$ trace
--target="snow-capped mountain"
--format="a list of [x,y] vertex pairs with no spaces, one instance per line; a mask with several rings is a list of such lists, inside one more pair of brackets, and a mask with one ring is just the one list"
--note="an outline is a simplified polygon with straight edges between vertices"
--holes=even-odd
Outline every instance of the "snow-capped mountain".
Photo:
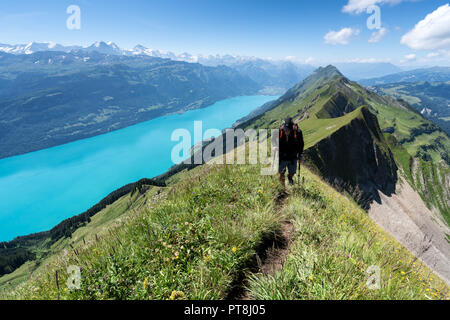
[[125,51],[120,48],[114,43],[110,41],[108,42],[98,41],[88,47],[80,49],[87,52],[91,52],[95,51],[103,54],[116,55],[123,55]]
[[112,42],[107,42],[99,41],[87,47],[77,46],[65,46],[51,42],[37,43],[39,42],[32,42],[28,44],[20,44],[14,45],[4,44],[0,44],[0,52],[3,52],[13,54],[32,54],[37,52],[46,51],[53,51],[68,52],[76,50],[81,50],[87,52],[91,52],[96,51],[100,53],[106,54],[123,55],[123,50],[119,48],[116,44]]
[[195,55],[185,52],[180,54],[176,54],[172,52],[168,51],[164,51],[155,49],[151,49],[141,45],[137,45],[132,49],[127,49],[122,51],[122,54],[129,55],[145,55],[149,56],[169,59],[177,61],[183,61],[193,63],[198,63],[209,66],[214,66],[223,65],[230,66],[237,63],[258,60],[258,58],[254,57],[247,57],[228,55]]
[[[214,66],[224,65],[235,69],[246,75],[252,75],[253,80],[258,79],[266,83],[267,78],[279,77],[279,74],[284,74],[286,79],[291,79],[280,87],[285,89],[301,80],[313,71],[317,67],[289,59],[288,58],[277,60],[227,54],[223,55],[194,55],[186,52],[179,54],[168,51],[148,48],[142,45],[137,45],[131,49],[123,49],[111,41],[106,42],[102,41],[98,41],[89,46],[65,46],[51,42],[40,43],[34,42],[16,45],[0,44],[0,52],[4,52],[17,55],[22,54],[30,55],[37,52],[48,51],[73,52],[77,56],[88,61],[92,57],[84,57],[84,55],[96,52],[102,54],[112,56],[123,56],[127,57],[148,56],[192,63],[199,63],[206,66]],[[353,80],[366,79],[388,75],[401,70],[396,66],[389,63],[345,63],[337,64],[333,62],[349,79]]]
[[117,55],[136,56],[143,55],[193,63],[200,63],[209,66],[225,65],[229,66],[238,63],[256,60],[258,59],[254,57],[247,57],[228,55],[195,55],[185,52],[180,54],[176,54],[172,52],[148,48],[142,45],[137,45],[131,49],[122,49],[113,42],[98,41],[93,44],[85,47],[79,46],[65,46],[51,42],[40,43],[34,42],[27,44],[10,45],[8,44],[0,44],[0,52],[4,52],[12,54],[31,54],[42,51],[53,51],[70,52],[76,50],[87,52],[97,52],[110,55]]
[[148,48],[141,45],[137,45],[132,49],[126,49],[122,51],[122,54],[127,55],[135,56],[140,55],[144,55],[161,58],[165,58],[175,60],[180,60],[177,55],[171,52]]
[[37,43],[39,42],[30,42],[32,43],[24,44],[13,45],[5,44],[0,44],[0,52],[3,52],[13,54],[32,54],[36,52],[45,51],[56,51],[69,52],[73,50],[82,49],[82,46],[64,46],[51,42]]

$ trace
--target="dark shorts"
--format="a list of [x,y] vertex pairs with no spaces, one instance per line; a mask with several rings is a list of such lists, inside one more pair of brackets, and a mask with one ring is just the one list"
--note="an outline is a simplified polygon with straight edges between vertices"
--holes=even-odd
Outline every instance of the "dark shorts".
[[289,174],[292,175],[296,174],[297,170],[297,166],[298,160],[296,159],[292,160],[279,160],[279,167],[278,172],[282,174],[284,174],[286,173],[286,169],[288,169]]

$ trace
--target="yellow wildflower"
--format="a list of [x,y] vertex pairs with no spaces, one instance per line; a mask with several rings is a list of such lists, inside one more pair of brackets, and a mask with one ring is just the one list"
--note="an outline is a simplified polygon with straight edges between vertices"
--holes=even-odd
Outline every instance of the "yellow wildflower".
[[169,299],[172,300],[180,299],[184,298],[185,295],[184,294],[182,291],[178,291],[174,290],[171,294]]
[[237,251],[237,247],[235,246],[233,246],[232,251],[234,253],[238,252]]

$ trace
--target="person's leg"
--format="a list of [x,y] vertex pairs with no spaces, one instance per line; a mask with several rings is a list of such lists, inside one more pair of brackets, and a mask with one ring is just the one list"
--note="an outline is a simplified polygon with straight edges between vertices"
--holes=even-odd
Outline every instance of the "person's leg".
[[295,175],[289,174],[288,175],[288,180],[290,185],[293,185],[294,184],[293,177]]
[[285,187],[285,175],[287,166],[287,162],[282,160],[280,160],[279,163],[279,179],[281,184]]
[[279,177],[280,183],[281,183],[284,188],[285,186],[285,174],[283,173],[279,173]]
[[288,176],[289,184],[292,185],[294,184],[293,178],[296,173],[297,169],[297,161],[295,160],[291,160],[290,162],[289,160],[288,169],[289,173]]

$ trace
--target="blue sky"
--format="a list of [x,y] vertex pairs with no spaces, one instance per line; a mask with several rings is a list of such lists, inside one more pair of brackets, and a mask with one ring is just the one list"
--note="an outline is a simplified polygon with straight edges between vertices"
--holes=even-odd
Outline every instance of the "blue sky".
[[[450,65],[450,43],[442,45],[442,39],[450,41],[449,10],[441,8],[450,1],[430,0],[300,0],[293,1],[231,0],[224,1],[210,0],[70,0],[37,0],[1,0],[0,5],[0,43],[12,44],[51,41],[67,45],[72,44],[88,45],[98,40],[113,41],[121,47],[130,48],[138,44],[151,48],[172,51],[176,53],[188,52],[195,54],[234,54],[282,59],[288,57],[292,59],[316,63],[350,61],[389,61],[396,64],[411,65],[427,64]],[[366,22],[370,15],[358,9],[374,3],[381,8],[381,25],[383,29],[377,42],[368,42],[375,30],[367,29]],[[81,30],[70,30],[66,29],[67,7],[74,4],[81,8]],[[432,19],[442,25],[430,31],[425,27],[413,29],[417,23],[433,12]],[[428,41],[423,35],[429,36],[431,31],[434,41]],[[413,30],[402,44],[402,37]],[[449,32],[441,31],[447,27]]]

